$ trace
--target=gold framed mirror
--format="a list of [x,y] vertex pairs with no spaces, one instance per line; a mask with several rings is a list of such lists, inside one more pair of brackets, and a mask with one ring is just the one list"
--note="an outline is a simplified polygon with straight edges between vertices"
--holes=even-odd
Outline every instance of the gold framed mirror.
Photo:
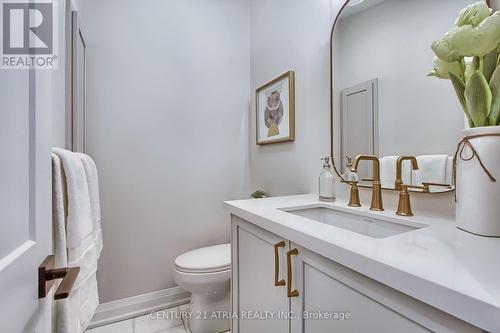
[[[344,156],[354,157],[361,154],[378,156],[381,162],[383,189],[397,190],[396,163],[399,156],[416,156],[420,169],[414,170],[411,161],[402,162],[400,181],[407,185],[421,186],[426,189],[411,189],[418,192],[440,193],[454,191],[452,176],[452,158],[462,130],[465,126],[465,118],[452,86],[446,81],[427,77],[427,73],[432,69],[434,56],[431,47],[432,42],[440,37],[455,21],[462,8],[478,0],[347,0],[335,18],[330,35],[330,152],[334,170],[341,179],[346,167]],[[369,181],[374,176],[367,163],[359,172],[360,181],[360,187],[372,187]]]

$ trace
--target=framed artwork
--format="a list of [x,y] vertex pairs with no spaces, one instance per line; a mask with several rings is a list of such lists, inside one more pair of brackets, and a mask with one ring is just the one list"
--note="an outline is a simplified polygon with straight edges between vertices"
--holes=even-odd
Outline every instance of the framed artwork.
[[290,141],[294,141],[295,137],[295,80],[293,71],[289,71],[256,89],[256,143],[259,145]]

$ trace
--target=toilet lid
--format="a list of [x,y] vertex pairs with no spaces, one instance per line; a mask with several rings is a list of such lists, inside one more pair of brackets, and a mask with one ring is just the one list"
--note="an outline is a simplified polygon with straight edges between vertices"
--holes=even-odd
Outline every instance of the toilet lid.
[[211,246],[197,249],[187,252],[179,256],[175,260],[175,265],[178,270],[185,272],[201,273],[202,272],[215,272],[228,269],[230,268],[231,258],[231,249],[230,244],[221,244],[219,245]]

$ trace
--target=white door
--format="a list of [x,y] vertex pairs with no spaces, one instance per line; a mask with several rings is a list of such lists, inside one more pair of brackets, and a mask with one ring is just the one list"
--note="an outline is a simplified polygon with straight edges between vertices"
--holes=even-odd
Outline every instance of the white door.
[[[289,333],[289,321],[286,316],[289,310],[289,300],[286,293],[286,287],[283,282],[276,286],[276,280],[286,280],[285,259],[289,243],[275,235],[253,226],[233,216],[232,239],[232,293],[233,297],[232,312],[240,314],[240,320],[233,320],[231,333]],[[258,312],[264,316],[249,318]],[[276,259],[278,259],[278,270],[276,270]]]
[[[348,156],[352,158],[362,154],[378,155],[378,127],[377,104],[377,95],[378,87],[377,80],[371,80],[346,89],[341,92],[341,157]],[[371,178],[372,173],[369,164],[364,164],[358,169],[360,178]],[[342,165],[342,173],[346,170]]]
[[50,106],[51,99],[50,70],[35,70],[0,69],[0,250],[0,331],[11,333],[47,333],[51,331],[51,301],[50,297],[38,299],[38,266],[52,252],[51,194],[51,176],[50,125],[51,121]]

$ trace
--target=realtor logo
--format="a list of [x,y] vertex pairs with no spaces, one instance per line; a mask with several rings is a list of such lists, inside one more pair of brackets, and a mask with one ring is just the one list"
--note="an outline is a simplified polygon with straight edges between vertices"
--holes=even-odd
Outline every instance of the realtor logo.
[[56,29],[54,3],[45,1],[13,1],[3,0],[1,4],[2,31],[1,36],[2,55],[1,68],[7,68],[20,69],[24,68],[49,69],[57,67],[56,45],[55,32]]

